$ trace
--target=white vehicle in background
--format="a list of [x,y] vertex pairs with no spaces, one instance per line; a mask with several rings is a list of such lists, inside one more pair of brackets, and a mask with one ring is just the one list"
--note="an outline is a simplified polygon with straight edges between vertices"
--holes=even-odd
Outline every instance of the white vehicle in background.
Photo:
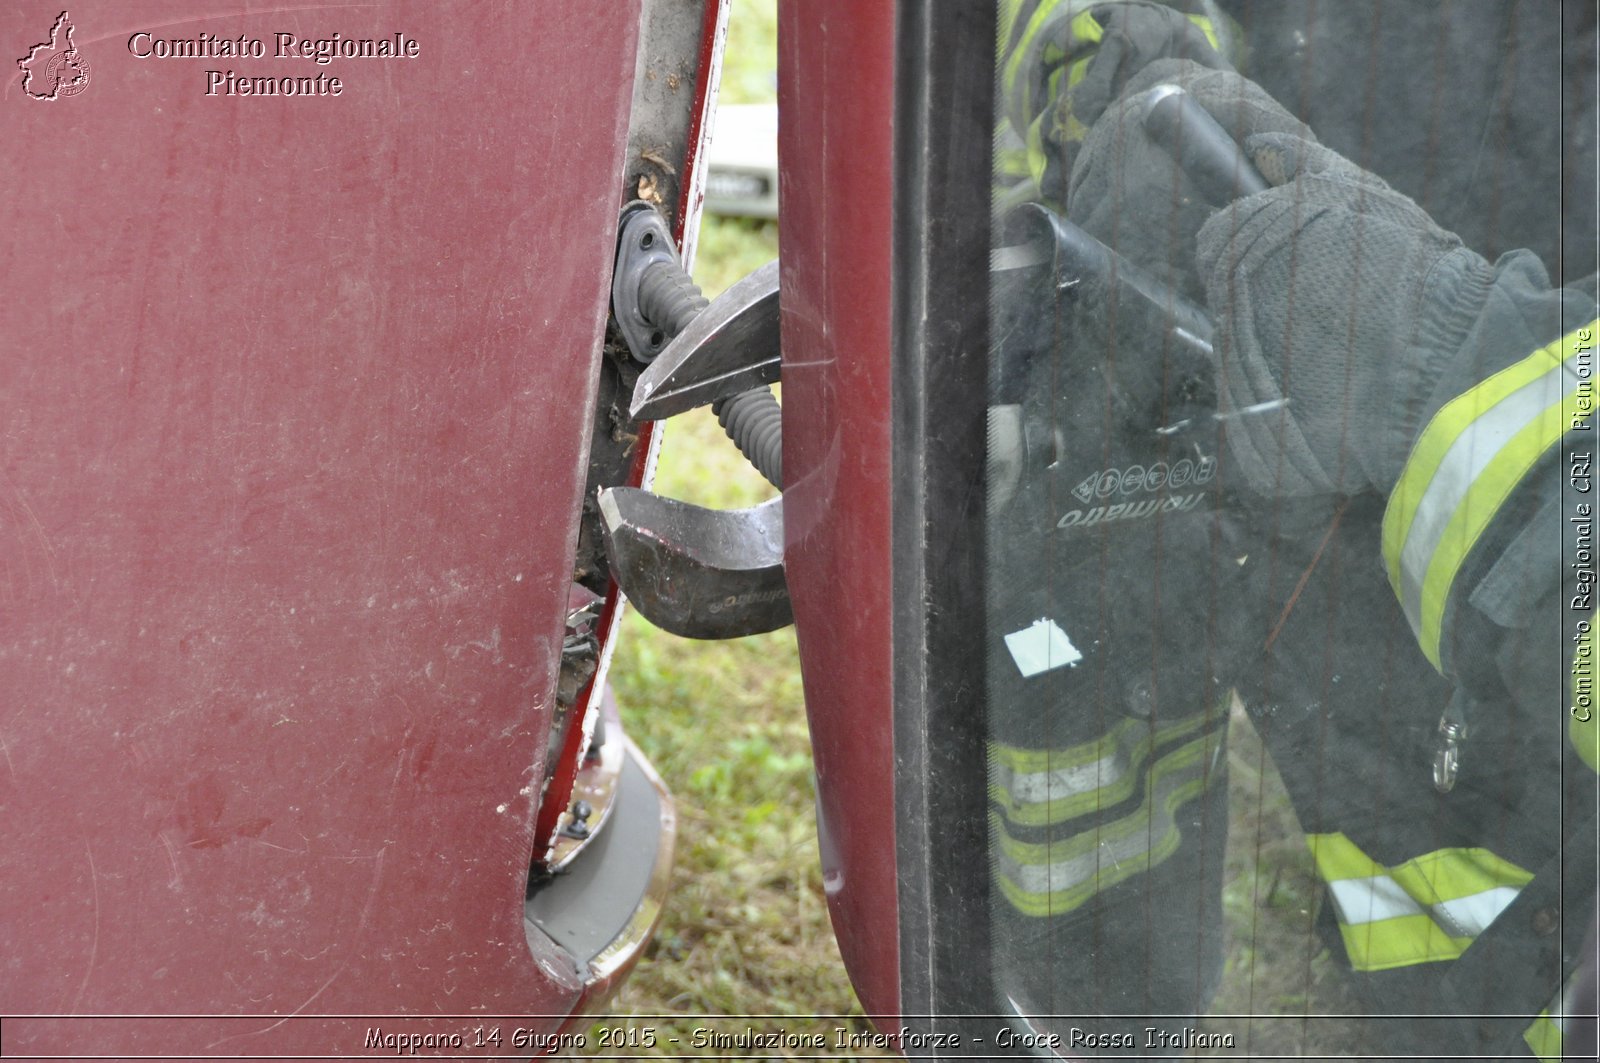
[[719,106],[709,151],[704,210],[721,215],[774,219],[778,216],[777,104],[773,103]]

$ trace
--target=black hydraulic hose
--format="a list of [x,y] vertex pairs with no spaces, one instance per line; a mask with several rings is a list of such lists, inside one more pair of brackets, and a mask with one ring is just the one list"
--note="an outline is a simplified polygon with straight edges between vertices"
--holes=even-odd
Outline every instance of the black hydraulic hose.
[[687,272],[675,262],[659,261],[646,269],[639,281],[638,304],[640,315],[670,338],[680,333],[709,303]]
[[[711,407],[726,434],[757,470],[775,487],[782,489],[781,458],[781,407],[768,388],[758,387],[737,395],[717,400]],[[680,333],[709,303],[687,272],[677,263],[663,261],[650,266],[639,281],[639,314],[670,338]]]
[[716,400],[711,406],[725,432],[756,469],[775,487],[782,489],[781,406],[767,387],[758,387],[737,395]]

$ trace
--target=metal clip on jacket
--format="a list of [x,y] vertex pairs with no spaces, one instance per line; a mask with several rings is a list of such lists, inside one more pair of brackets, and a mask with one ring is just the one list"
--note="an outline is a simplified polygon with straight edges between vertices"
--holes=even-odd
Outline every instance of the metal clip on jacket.
[[1467,699],[1459,689],[1452,696],[1438,723],[1438,737],[1432,770],[1434,788],[1441,794],[1448,794],[1454,787],[1459,772],[1461,746],[1469,736]]

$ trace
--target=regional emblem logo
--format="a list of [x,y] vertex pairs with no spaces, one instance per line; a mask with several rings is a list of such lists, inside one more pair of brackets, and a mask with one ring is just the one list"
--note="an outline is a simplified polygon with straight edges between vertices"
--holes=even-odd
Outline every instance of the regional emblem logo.
[[50,101],[79,94],[88,86],[90,75],[89,63],[71,41],[75,27],[67,11],[63,11],[54,22],[47,40],[30,48],[27,55],[17,61],[22,73],[22,91],[32,99]]

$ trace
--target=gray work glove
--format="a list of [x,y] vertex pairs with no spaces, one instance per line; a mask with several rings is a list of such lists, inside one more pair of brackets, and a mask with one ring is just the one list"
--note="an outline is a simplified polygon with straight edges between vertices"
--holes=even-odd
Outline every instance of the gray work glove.
[[1310,131],[1254,83],[1229,70],[1213,69],[1186,61],[1168,59],[1149,64],[1129,82],[1122,97],[1091,128],[1073,166],[1067,209],[1069,219],[1136,265],[1166,282],[1193,302],[1205,301],[1204,281],[1194,269],[1195,236],[1206,220],[1227,201],[1211,202],[1175,162],[1168,149],[1148,136],[1143,121],[1155,87],[1175,84],[1189,93],[1238,142],[1260,133],[1287,132],[1310,138]]
[[1264,132],[1243,139],[1244,150],[1272,188],[1216,212],[1197,233],[1197,264],[1205,282],[1207,304],[1216,322],[1215,357],[1229,452],[1251,485],[1264,493],[1296,495],[1392,488],[1432,406],[1449,360],[1487,296],[1493,270],[1408,198],[1304,133]]

